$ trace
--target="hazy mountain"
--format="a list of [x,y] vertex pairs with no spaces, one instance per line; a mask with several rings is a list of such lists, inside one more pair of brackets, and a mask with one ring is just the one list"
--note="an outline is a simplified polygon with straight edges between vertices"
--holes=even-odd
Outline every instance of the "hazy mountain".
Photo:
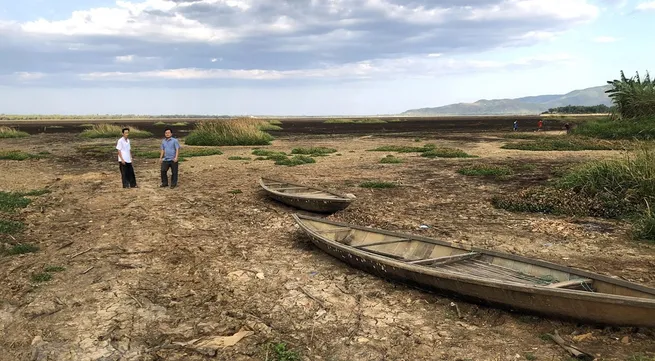
[[576,90],[565,94],[529,96],[515,99],[507,99],[479,100],[473,103],[459,103],[438,107],[407,110],[399,115],[417,116],[430,115],[480,115],[529,114],[539,114],[551,108],[573,105],[591,106],[602,104],[610,106],[611,100],[604,91],[611,87],[608,85]]

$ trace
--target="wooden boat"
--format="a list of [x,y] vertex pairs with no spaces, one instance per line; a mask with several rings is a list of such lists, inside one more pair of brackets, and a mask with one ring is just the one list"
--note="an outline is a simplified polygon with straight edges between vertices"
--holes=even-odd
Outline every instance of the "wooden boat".
[[302,215],[293,214],[295,221],[308,234],[315,245],[329,254],[355,267],[373,274],[419,287],[451,295],[458,295],[472,301],[556,318],[582,321],[597,324],[618,326],[655,327],[655,289],[641,285],[539,260],[489,250],[459,246],[443,241],[417,236],[351,225]]
[[337,193],[324,189],[274,179],[261,177],[260,180],[260,185],[268,194],[271,198],[291,206],[308,211],[320,213],[332,213],[346,208],[352,203],[353,199]]

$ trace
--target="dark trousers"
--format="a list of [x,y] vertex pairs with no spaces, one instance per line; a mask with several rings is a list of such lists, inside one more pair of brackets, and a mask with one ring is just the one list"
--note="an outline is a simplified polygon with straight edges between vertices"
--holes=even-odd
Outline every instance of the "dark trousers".
[[167,172],[170,167],[171,170],[171,186],[176,186],[178,179],[178,162],[171,161],[167,161],[163,160],[161,164],[161,185],[169,185]]
[[124,188],[135,187],[137,186],[137,184],[133,167],[131,163],[125,163],[124,165],[119,161],[119,168],[121,173],[122,183]]

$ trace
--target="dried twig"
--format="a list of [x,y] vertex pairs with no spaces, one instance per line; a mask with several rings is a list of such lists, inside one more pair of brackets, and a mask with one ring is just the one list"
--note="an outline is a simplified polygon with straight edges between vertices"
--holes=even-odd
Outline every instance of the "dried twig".
[[77,253],[69,257],[69,259],[73,259],[74,258],[90,251],[94,249],[92,248],[88,248],[88,249]]
[[142,309],[143,307],[143,305],[136,297],[129,293],[127,293]]
[[87,273],[95,267],[93,266],[90,267],[81,273],[82,275]]
[[323,302],[311,294],[301,286],[299,286],[299,288],[305,295],[319,304],[322,308],[327,309],[327,308]]
[[576,358],[585,361],[591,361],[596,360],[594,356],[588,353],[583,351],[576,347],[572,345],[567,345],[565,341],[559,335],[557,330],[555,330],[553,335],[547,334],[552,340]]
[[459,318],[461,319],[463,317],[457,304],[453,302],[450,303],[451,307],[455,307],[458,317]]

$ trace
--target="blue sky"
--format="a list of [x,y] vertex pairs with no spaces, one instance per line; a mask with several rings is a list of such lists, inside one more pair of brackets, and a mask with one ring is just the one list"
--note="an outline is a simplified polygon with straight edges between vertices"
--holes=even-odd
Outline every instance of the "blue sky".
[[624,71],[629,75],[650,70],[655,49],[647,45],[647,34],[655,32],[655,0],[219,0],[82,0],[0,0],[0,113],[21,114],[226,114],[281,115],[394,114],[413,108],[438,106],[459,102],[559,93],[604,84]]

